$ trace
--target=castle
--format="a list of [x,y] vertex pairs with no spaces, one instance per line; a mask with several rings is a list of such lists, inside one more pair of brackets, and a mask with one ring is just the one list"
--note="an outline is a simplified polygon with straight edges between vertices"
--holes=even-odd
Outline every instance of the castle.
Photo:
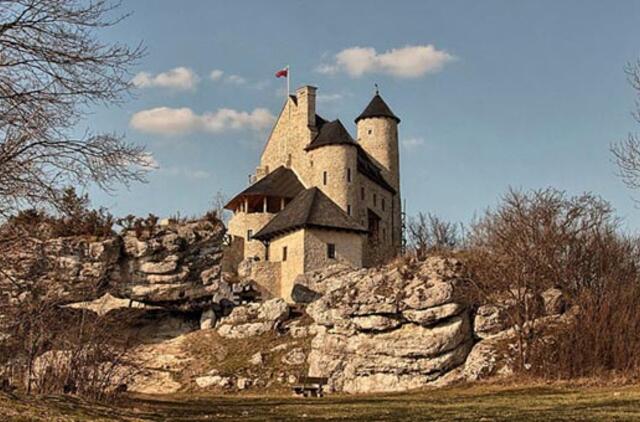
[[272,295],[290,300],[294,281],[299,274],[340,262],[358,268],[376,265],[398,254],[402,242],[398,132],[397,127],[400,121],[377,92],[364,110],[355,120],[357,127],[357,141],[353,139],[339,120],[327,121],[316,113],[316,87],[304,86],[297,89],[295,95],[289,95],[268,139],[250,186],[232,198],[225,207],[233,212],[228,229],[238,260],[251,260],[251,277]]

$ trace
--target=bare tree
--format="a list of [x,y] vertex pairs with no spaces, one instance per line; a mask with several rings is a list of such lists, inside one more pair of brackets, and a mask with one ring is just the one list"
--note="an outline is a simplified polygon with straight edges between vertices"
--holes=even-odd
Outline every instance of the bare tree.
[[0,0],[0,212],[6,214],[26,204],[56,204],[64,187],[94,183],[104,189],[110,189],[115,184],[142,180],[150,159],[141,147],[127,142],[115,134],[85,132],[83,136],[76,136],[77,127],[89,111],[89,106],[118,104],[125,99],[131,87],[129,69],[143,54],[142,46],[132,48],[122,44],[101,42],[97,37],[99,31],[117,24],[126,16],[112,17],[119,5],[102,0],[87,2],[79,0]]
[[418,258],[422,259],[431,251],[435,251],[450,250],[456,248],[460,243],[461,231],[458,225],[450,222],[445,221],[430,213],[426,214],[420,212],[418,215],[410,220],[408,226],[409,239],[411,247],[415,252]]
[[[625,140],[612,144],[610,149],[614,157],[614,160],[618,166],[618,173],[626,185],[632,189],[640,189],[640,137],[634,133],[629,133]],[[640,124],[640,59],[633,63],[628,63],[625,68],[625,72],[629,83],[635,91],[637,96],[635,111],[632,114],[636,121]]]

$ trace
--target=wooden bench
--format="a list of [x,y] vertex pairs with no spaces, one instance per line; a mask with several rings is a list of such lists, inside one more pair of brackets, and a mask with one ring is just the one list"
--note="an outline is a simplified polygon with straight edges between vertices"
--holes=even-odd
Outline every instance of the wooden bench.
[[320,377],[304,377],[300,379],[300,383],[293,386],[292,391],[297,395],[301,395],[305,397],[321,397],[324,395],[323,388],[327,383],[328,379]]

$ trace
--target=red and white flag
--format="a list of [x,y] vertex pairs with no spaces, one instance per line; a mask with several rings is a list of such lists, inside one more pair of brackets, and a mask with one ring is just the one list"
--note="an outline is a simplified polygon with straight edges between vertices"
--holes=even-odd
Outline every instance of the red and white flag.
[[286,67],[276,72],[275,75],[278,78],[282,78],[282,77],[286,78],[286,93],[285,98],[289,95],[290,89],[290,68],[288,64]]

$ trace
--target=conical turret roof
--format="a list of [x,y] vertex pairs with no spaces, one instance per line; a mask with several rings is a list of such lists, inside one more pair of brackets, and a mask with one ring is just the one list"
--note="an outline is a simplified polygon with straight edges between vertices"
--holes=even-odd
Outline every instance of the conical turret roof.
[[365,118],[382,117],[394,119],[398,124],[401,120],[394,114],[386,103],[377,92],[364,110],[355,120],[356,124],[360,120]]

